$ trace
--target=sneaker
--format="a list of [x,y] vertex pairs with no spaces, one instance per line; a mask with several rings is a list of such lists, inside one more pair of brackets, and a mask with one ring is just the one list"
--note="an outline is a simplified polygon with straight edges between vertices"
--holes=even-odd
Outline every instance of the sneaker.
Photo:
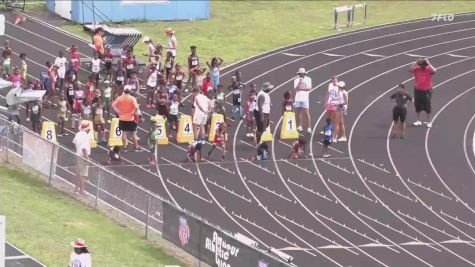
[[106,121],[108,122],[106,123],[109,123],[110,125],[111,121],[110,119]]
[[323,130],[319,132],[321,133],[319,134],[324,135],[324,131]]
[[426,126],[427,128],[431,128],[432,127],[432,123],[427,123]]
[[328,154],[323,154],[323,158],[327,158],[331,155]]
[[334,138],[332,139],[332,143],[337,143],[338,141],[338,139]]
[[298,126],[297,128],[297,132],[298,130],[299,132],[303,130],[303,127],[302,126]]
[[343,136],[339,138],[338,137],[337,141],[342,142],[346,142],[347,141],[347,137],[345,136]]
[[308,128],[307,131],[308,134],[311,134],[312,133],[312,129],[310,128]]
[[125,153],[129,151],[129,148],[126,148],[122,151]]
[[140,147],[136,148],[135,147],[134,152],[140,152],[145,151]]
[[27,116],[26,121],[30,121],[30,118],[28,117]]
[[422,124],[422,122],[418,120],[414,122],[413,125],[414,126],[421,126]]
[[60,133],[56,136],[59,138],[63,137],[63,134],[60,134]]

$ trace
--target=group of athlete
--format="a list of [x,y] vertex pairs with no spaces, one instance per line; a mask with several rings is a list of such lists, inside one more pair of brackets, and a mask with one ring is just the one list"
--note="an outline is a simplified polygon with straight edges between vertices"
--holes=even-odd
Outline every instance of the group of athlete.
[[[143,40],[147,47],[148,62],[143,86],[138,74],[139,65],[132,48],[125,45],[116,64],[110,47],[104,44],[104,29],[97,28],[93,38],[95,51],[90,63],[90,73],[85,82],[80,81],[81,59],[78,46],[74,45],[67,50],[69,57],[61,50],[53,61],[45,64],[47,71],[42,74],[41,82],[34,82],[27,78],[27,55],[21,52],[18,67],[12,67],[12,59],[13,51],[8,41],[4,43],[1,67],[4,79],[11,80],[14,86],[19,86],[26,90],[45,89],[47,92],[43,101],[30,102],[25,104],[26,120],[31,120],[33,132],[41,132],[41,108],[49,106],[57,109],[58,138],[69,134],[65,130],[66,122],[71,120],[71,129],[80,128],[81,121],[86,120],[92,121],[100,143],[106,141],[105,123],[111,123],[112,118],[119,117],[119,128],[123,133],[123,150],[128,151],[127,133],[131,133],[136,152],[141,150],[136,132],[138,123],[143,120],[141,109],[136,100],[130,101],[126,99],[137,99],[144,86],[146,93],[146,101],[145,108],[154,110],[167,121],[169,138],[176,137],[179,123],[179,110],[183,105],[182,100],[191,96],[191,113],[194,130],[194,140],[187,149],[187,161],[201,161],[201,151],[209,134],[212,114],[221,114],[224,119],[216,128],[211,148],[207,154],[209,158],[217,147],[221,148],[223,161],[226,155],[227,127],[236,119],[245,119],[246,137],[254,138],[257,149],[253,160],[269,159],[269,148],[267,143],[261,141],[261,137],[270,124],[271,101],[270,93],[274,86],[266,81],[259,90],[256,84],[249,84],[249,89],[245,90],[240,71],[236,71],[226,87],[220,82],[220,69],[224,60],[214,56],[203,68],[195,46],[191,46],[186,74],[182,65],[176,62],[177,42],[173,29],[168,28],[164,31],[168,38],[168,45],[156,44],[146,35]],[[311,134],[311,118],[309,108],[309,95],[312,90],[312,82],[304,68],[300,68],[294,81],[294,95],[292,91],[284,92],[281,112],[296,112],[297,126],[301,138],[293,143],[289,158],[295,159],[306,157],[305,152],[306,141],[303,132],[303,117],[307,124],[307,132]],[[323,157],[329,157],[327,148],[331,143],[347,141],[344,119],[348,109],[348,93],[343,82],[332,76],[325,99],[326,118],[323,130]],[[426,60],[418,60],[411,68],[416,80],[415,103],[418,120],[413,124],[417,126],[422,125],[419,115],[422,110],[428,114],[426,126],[431,128],[430,115],[430,103],[432,83],[431,77],[435,72],[435,68]],[[396,102],[393,112],[394,125],[391,137],[395,137],[398,128],[401,140],[405,135],[405,122],[407,101],[412,101],[412,97],[404,91],[405,87],[401,83],[399,91],[391,96]],[[147,142],[151,152],[149,160],[151,164],[155,164],[155,146],[157,139],[157,120],[152,118]],[[8,108],[9,119],[20,123],[19,108],[16,104]],[[108,162],[120,160],[120,147],[111,147]],[[232,100],[231,118],[226,111],[226,97],[229,92]],[[244,90],[247,94],[245,102],[241,103]],[[182,98],[182,94],[190,91],[191,94]]]

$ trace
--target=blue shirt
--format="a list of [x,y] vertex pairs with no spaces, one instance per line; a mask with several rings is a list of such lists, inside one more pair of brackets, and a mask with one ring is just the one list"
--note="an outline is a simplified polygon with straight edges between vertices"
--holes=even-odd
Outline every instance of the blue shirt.
[[333,126],[332,124],[328,124],[330,125],[326,125],[324,129],[324,141],[331,141],[332,138]]

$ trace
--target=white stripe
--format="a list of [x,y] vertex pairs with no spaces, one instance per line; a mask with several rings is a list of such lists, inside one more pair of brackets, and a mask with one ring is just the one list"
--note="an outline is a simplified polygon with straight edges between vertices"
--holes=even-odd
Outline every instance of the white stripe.
[[374,57],[386,57],[384,55],[372,54],[368,53],[364,53],[362,54],[367,56]]
[[343,57],[344,55],[335,54],[329,53],[321,53],[324,55],[335,57]]
[[301,57],[305,55],[296,54],[288,53],[281,53],[284,55],[295,57]]
[[426,56],[415,54],[405,53],[407,56],[419,58],[426,58]]
[[461,55],[453,54],[446,54],[449,56],[459,58],[466,58],[470,56]]
[[22,255],[20,256],[9,256],[5,257],[5,260],[9,260],[24,259],[31,258],[31,257],[26,255]]

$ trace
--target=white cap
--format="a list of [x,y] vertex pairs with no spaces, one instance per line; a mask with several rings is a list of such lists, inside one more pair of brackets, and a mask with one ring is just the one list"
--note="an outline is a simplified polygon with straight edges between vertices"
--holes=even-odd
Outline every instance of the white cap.
[[126,91],[130,91],[131,87],[130,85],[125,85],[123,90]]
[[304,69],[306,68],[299,68],[298,72],[296,73],[299,74],[307,74],[306,70]]
[[147,42],[151,41],[150,37],[148,36],[144,36],[143,41],[143,42]]
[[346,85],[344,81],[340,81],[336,84],[340,87],[345,87],[345,85]]

